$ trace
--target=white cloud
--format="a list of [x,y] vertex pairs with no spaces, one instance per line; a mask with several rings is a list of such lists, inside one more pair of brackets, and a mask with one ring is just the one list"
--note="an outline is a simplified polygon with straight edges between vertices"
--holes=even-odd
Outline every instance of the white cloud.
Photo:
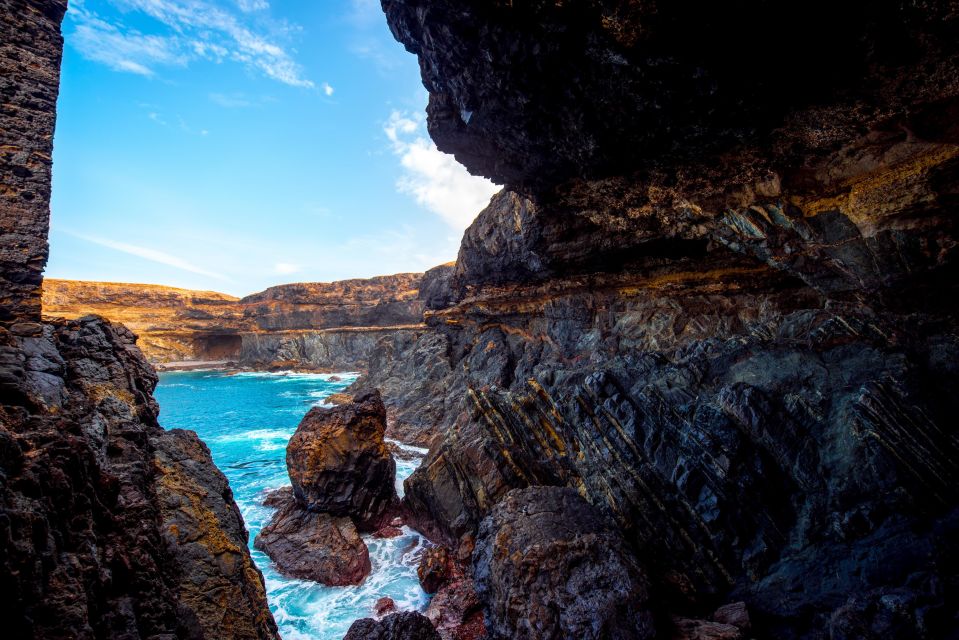
[[[85,8],[82,2],[71,5],[70,16],[76,28],[66,38],[84,57],[105,64],[118,71],[152,75],[156,66],[185,65],[191,60],[200,59],[216,62],[232,61],[257,69],[267,76],[290,86],[312,88],[315,84],[305,76],[289,52],[269,36],[259,33],[244,14],[267,9],[269,5],[265,0],[237,0],[241,14],[232,13],[206,0],[110,0],[123,10],[140,12],[153,18],[166,28],[166,33],[145,35],[120,23],[109,23]],[[285,34],[296,31],[295,27],[287,26],[280,31]]]
[[393,151],[400,159],[404,174],[396,185],[400,192],[413,196],[419,204],[442,217],[449,225],[458,230],[464,230],[500,188],[487,179],[473,176],[450,155],[440,152],[435,145],[425,134],[422,116],[412,116],[393,110],[383,129],[390,141]]
[[327,97],[334,95],[334,88],[328,83],[324,82],[321,86],[322,90]]
[[146,260],[169,266],[186,271],[224,281],[231,280],[224,275],[201,268],[185,260],[162,251],[150,248],[88,235],[74,233],[64,230],[64,232],[86,241],[118,251],[139,257]]
[[176,37],[164,37],[153,35],[145,35],[133,30],[123,33],[115,26],[88,14],[83,22],[78,23],[70,41],[84,57],[106,65],[115,70],[149,76],[153,74],[151,66],[158,65],[185,65],[188,59],[179,52],[179,43]]
[[236,0],[236,4],[242,11],[247,12],[263,11],[270,7],[268,0]]
[[282,275],[288,275],[296,273],[301,271],[301,267],[295,264],[281,262],[274,265],[274,273]]

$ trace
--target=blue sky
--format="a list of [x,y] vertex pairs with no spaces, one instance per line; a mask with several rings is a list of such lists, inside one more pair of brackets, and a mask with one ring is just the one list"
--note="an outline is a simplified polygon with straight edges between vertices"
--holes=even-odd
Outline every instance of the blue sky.
[[392,39],[377,0],[73,0],[63,27],[66,43],[55,141],[51,244],[47,277],[166,284],[242,295],[284,282],[321,281],[421,270],[454,258],[463,230],[497,188],[487,181],[473,177],[429,141],[422,116],[427,96],[420,81],[416,59]]

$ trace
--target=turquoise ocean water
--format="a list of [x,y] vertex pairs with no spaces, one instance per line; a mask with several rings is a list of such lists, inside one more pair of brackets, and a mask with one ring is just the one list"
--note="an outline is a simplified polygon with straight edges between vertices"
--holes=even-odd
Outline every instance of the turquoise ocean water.
[[[230,373],[213,371],[163,372],[155,395],[161,406],[160,422],[163,427],[195,430],[210,449],[215,463],[227,477],[250,534],[251,553],[265,577],[270,604],[284,640],[341,640],[354,619],[371,616],[375,600],[384,596],[392,597],[400,610],[423,610],[429,601],[417,582],[416,566],[426,540],[405,526],[403,536],[383,541],[365,537],[371,555],[372,573],[363,584],[355,587],[328,587],[305,581],[285,578],[276,572],[267,556],[251,548],[254,537],[269,520],[273,510],[260,504],[265,491],[290,484],[285,465],[285,446],[309,407],[320,404],[330,394],[344,389],[356,378],[355,374],[338,374],[339,382],[324,374],[276,373]],[[420,462],[397,460],[397,487],[402,493],[402,482]]]

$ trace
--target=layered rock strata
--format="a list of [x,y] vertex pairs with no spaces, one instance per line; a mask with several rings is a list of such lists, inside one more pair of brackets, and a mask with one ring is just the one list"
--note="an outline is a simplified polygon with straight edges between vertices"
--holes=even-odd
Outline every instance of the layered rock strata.
[[231,360],[244,365],[261,368],[290,367],[335,370],[365,369],[370,351],[380,339],[421,329],[423,309],[431,280],[424,274],[400,274],[326,283],[299,283],[277,286],[241,299],[217,292],[187,290],[155,285],[75,281],[47,279],[43,286],[43,313],[72,319],[93,313],[125,324],[138,335],[140,347],[151,361],[159,364],[191,360]]
[[[709,7],[648,2],[502,3],[383,0],[393,34],[418,57],[430,100],[427,123],[435,142],[474,171],[508,186],[467,230],[447,294],[427,312],[428,338],[439,343],[440,380],[418,386],[428,394],[440,390],[444,435],[406,485],[406,500],[417,525],[454,549],[467,544],[512,489],[543,485],[573,488],[618,527],[650,581],[656,611],[698,621],[729,600],[745,600],[756,636],[784,638],[867,637],[941,637],[955,632],[957,558],[949,545],[959,523],[953,486],[959,473],[956,271],[959,170],[959,13],[954,3],[741,4]],[[485,590],[488,628],[507,623],[502,595]],[[757,52],[755,35],[770,33],[783,45]],[[833,49],[789,45],[812,37],[836,43]],[[494,555],[481,570],[505,571],[509,561]]]

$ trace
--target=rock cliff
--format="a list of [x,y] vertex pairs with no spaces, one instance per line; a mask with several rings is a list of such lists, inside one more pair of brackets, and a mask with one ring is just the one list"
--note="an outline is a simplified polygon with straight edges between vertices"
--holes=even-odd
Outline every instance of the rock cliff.
[[247,534],[227,483],[194,433],[164,431],[157,423],[158,406],[151,395],[158,379],[127,328],[93,316],[70,320],[41,318],[40,275],[46,259],[51,149],[62,41],[59,28],[67,3],[59,0],[14,0],[0,3],[0,93],[0,178],[0,238],[0,577],[0,609],[6,638],[163,638],[272,640],[279,637],[267,604],[262,576],[253,564],[247,546]]
[[299,283],[277,286],[241,299],[216,292],[185,290],[155,285],[74,281],[47,279],[43,285],[43,311],[48,315],[73,318],[94,313],[126,325],[138,335],[138,344],[151,361],[159,364],[174,361],[203,360],[231,360],[258,367],[284,366],[338,370],[363,368],[373,345],[383,337],[419,328],[424,307],[418,288],[424,274],[400,274],[361,280],[351,280],[328,283]]
[[[429,97],[428,122],[433,140],[472,170],[507,185],[467,231],[445,295],[425,313],[429,330],[410,353],[426,353],[429,339],[437,380],[405,382],[409,398],[441,394],[434,405],[445,434],[406,485],[406,502],[419,526],[453,548],[468,549],[510,490],[541,485],[572,487],[620,529],[647,576],[660,635],[704,627],[717,606],[742,599],[759,638],[942,637],[957,631],[957,559],[951,544],[959,519],[953,487],[959,472],[956,262],[959,179],[959,4],[947,3],[703,3],[587,0],[570,3],[382,0],[393,34],[418,58]],[[522,632],[499,595],[486,589],[487,627],[502,635]],[[493,555],[483,570],[508,575],[504,558]]]

